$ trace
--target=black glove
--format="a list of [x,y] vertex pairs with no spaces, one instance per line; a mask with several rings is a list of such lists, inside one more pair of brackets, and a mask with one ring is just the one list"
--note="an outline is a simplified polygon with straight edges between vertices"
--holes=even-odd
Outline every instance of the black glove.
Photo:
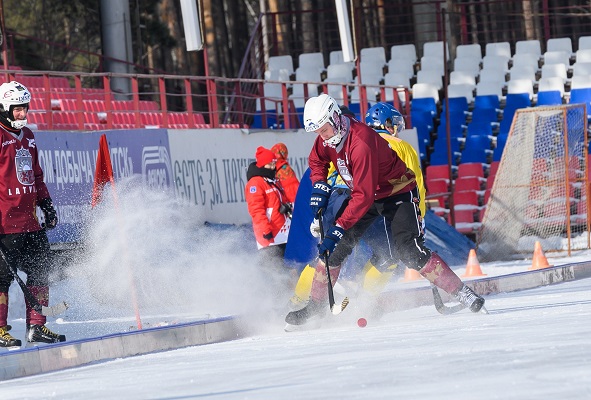
[[52,203],[51,198],[45,198],[39,202],[39,206],[43,212],[45,217],[45,228],[50,229],[55,228],[58,223],[57,213]]
[[282,203],[279,210],[280,213],[291,219],[293,210],[292,205],[289,203]]
[[319,182],[314,183],[313,186],[310,199],[310,206],[312,209],[315,218],[318,216],[319,211],[323,211],[327,208],[331,190],[331,187],[327,183],[322,181],[317,181]]
[[318,243],[319,255],[322,257],[326,252],[329,256],[333,252],[336,247],[338,243],[342,238],[345,232],[344,229],[334,224],[328,231],[323,241],[319,245]]
[[268,232],[270,233],[263,234],[263,238],[269,241],[273,239],[273,234],[272,232]]

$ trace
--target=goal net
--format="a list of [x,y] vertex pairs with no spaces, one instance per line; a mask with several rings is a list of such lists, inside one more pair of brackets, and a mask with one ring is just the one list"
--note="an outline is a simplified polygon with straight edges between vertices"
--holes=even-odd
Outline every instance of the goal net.
[[512,124],[484,214],[477,247],[485,260],[509,259],[522,252],[532,253],[535,241],[543,241],[543,250],[565,250],[589,248],[589,221],[587,214],[589,200],[588,196],[587,159],[586,109],[584,104],[538,107],[517,110]]

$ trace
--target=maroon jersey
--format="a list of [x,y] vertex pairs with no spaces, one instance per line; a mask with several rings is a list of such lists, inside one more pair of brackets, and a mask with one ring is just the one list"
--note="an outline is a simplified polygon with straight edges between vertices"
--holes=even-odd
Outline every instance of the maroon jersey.
[[43,180],[43,172],[39,164],[38,153],[34,135],[30,129],[24,126],[18,138],[7,131],[0,126],[1,143],[0,156],[0,234],[20,233],[37,231],[41,229],[37,218],[36,209],[37,204],[40,200],[50,197],[48,190]]
[[352,118],[347,117],[350,124],[349,131],[336,148],[325,145],[321,136],[317,137],[309,157],[309,164],[311,171],[310,178],[312,183],[326,180],[330,162],[334,164],[339,174],[352,191],[351,198],[344,212],[336,222],[346,230],[352,227],[368,210],[375,200],[382,199],[397,194],[411,191],[416,186],[414,174],[389,146],[388,142],[368,126]]

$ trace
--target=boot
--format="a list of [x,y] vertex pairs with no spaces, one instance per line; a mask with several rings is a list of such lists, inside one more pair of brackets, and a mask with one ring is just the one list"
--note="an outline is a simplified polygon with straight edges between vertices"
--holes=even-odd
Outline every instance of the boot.
[[[285,320],[289,325],[302,325],[307,323],[311,319],[321,319],[325,315],[329,308],[326,299],[328,295],[327,289],[328,281],[325,264],[319,260],[317,264],[315,273],[312,282],[310,294],[310,299],[305,307],[288,313]],[[340,272],[340,266],[329,269],[333,288]]]
[[290,325],[302,325],[306,324],[309,320],[314,319],[319,319],[323,318],[329,308],[326,301],[319,302],[312,299],[311,298],[307,305],[301,309],[289,312],[285,318],[286,323]]
[[[46,320],[45,316],[36,312],[28,302],[26,302],[26,324],[27,328],[26,333],[27,341],[30,342],[56,343],[65,341],[66,339],[65,335],[57,334],[51,331],[45,326]],[[32,295],[37,299],[42,306],[48,306],[49,300],[49,288],[46,286],[27,286]]]
[[466,285],[462,285],[464,286],[458,292],[456,296],[458,301],[467,307],[473,312],[479,312],[483,306],[485,301],[482,297],[475,293],[471,288]]
[[27,325],[26,336],[28,342],[56,343],[66,341],[65,335],[57,334],[51,331],[44,325]]
[[483,306],[485,300],[474,292],[460,280],[460,279],[436,253],[432,253],[431,257],[424,267],[418,272],[435,285],[458,299],[459,302],[470,308],[471,311],[478,312]]
[[11,330],[11,326],[7,324],[8,308],[9,301],[8,296],[8,292],[0,292],[0,347],[12,347],[21,346],[21,341],[15,338],[7,332]]
[[15,338],[7,332],[11,330],[11,325],[7,325],[5,326],[1,326],[0,329],[0,347],[18,347],[22,345],[21,340]]

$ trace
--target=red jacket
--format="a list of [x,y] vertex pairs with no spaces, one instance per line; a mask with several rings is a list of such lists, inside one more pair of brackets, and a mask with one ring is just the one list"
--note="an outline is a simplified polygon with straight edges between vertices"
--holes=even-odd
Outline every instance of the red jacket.
[[369,209],[374,201],[394,195],[411,191],[416,186],[414,174],[389,146],[388,142],[371,128],[353,118],[346,117],[350,125],[348,132],[336,148],[325,146],[322,139],[319,135],[315,141],[309,157],[310,175],[312,183],[319,181],[326,181],[330,163],[332,161],[343,180],[352,191],[351,199],[343,213],[335,222],[346,230],[352,227]]
[[[260,175],[251,176],[245,187],[245,197],[249,213],[253,222],[253,229],[258,248],[260,249],[264,247],[286,243],[289,231],[291,220],[279,212],[281,204],[282,196],[280,191],[276,185],[272,184],[274,180]],[[273,234],[273,239],[269,240],[265,239],[263,235],[270,232]],[[249,167],[249,172],[253,169]]]
[[271,147],[271,149],[275,154],[277,160],[276,165],[276,178],[280,180],[286,196],[289,202],[294,203],[299,185],[299,181],[294,171],[287,160],[288,156],[288,150],[285,144],[281,143],[278,143]]
[[51,197],[43,180],[43,172],[40,166],[37,146],[33,132],[25,126],[21,131],[20,138],[15,137],[0,125],[1,146],[0,153],[0,234],[7,234],[39,231],[41,229],[37,218],[36,207],[40,200]]

